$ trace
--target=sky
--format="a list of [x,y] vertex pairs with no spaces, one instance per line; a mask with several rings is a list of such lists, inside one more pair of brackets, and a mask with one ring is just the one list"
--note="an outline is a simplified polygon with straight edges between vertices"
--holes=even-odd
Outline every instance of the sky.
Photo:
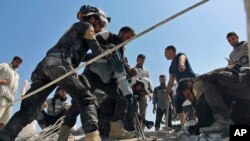
[[[23,62],[18,70],[20,76],[19,89],[25,79],[30,79],[31,73],[44,56],[48,50],[56,44],[58,40],[63,34],[73,23],[77,22],[76,14],[81,6],[86,4],[98,7],[104,10],[107,15],[111,17],[111,22],[108,26],[108,30],[114,33],[118,33],[119,29],[124,26],[129,26],[139,33],[161,21],[186,8],[200,1],[198,0],[73,0],[21,0],[0,0],[0,63],[10,63],[14,55],[23,57]],[[126,47],[126,55],[131,66],[135,65],[137,55],[142,53],[146,55],[146,60],[144,65],[149,71],[154,87],[159,85],[158,75],[164,74],[169,77],[168,71],[171,61],[166,60],[164,53],[164,49],[169,45],[173,45],[177,48],[177,52],[182,52],[186,54],[195,73],[202,74],[217,68],[226,66],[228,64],[224,57],[228,57],[232,49],[226,39],[227,32],[235,31],[239,36],[241,40],[247,40],[246,23],[246,16],[244,8],[243,0],[210,0],[210,1],[161,26],[156,29],[129,43]],[[148,102],[147,119],[155,121],[155,115],[152,114],[152,102]],[[20,106],[20,102],[15,103],[13,112],[16,112]],[[16,98],[20,98],[20,90],[17,91]],[[77,126],[80,126],[80,122],[77,122]]]

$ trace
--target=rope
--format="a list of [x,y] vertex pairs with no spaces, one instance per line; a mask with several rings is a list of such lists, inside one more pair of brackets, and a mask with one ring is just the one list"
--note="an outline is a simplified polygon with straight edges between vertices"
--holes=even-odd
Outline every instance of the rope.
[[142,139],[142,141],[146,140],[145,139],[145,136],[143,130],[142,125],[138,117],[137,113],[135,113],[135,117],[137,129],[139,130],[139,133]]
[[70,71],[47,84],[25,95],[20,98],[19,98],[12,102],[2,106],[0,108],[4,108],[8,106],[10,106],[17,102],[27,98],[33,95],[34,95],[39,92],[64,79],[74,73],[81,68],[86,66],[103,57],[124,46],[130,42],[147,33],[170,21],[187,12],[209,1],[210,0],[203,0],[185,9],[158,23],[145,30],[129,39],[130,40],[125,41],[111,49],[106,51],[103,53],[95,57],[83,64],[82,64],[76,68]]
[[61,118],[57,120],[54,124],[47,127],[42,130],[39,134],[34,136],[27,141],[43,141],[47,138],[51,137],[59,133],[60,132],[55,130],[57,130],[61,127],[64,121],[62,120],[66,117],[64,116],[61,117]]

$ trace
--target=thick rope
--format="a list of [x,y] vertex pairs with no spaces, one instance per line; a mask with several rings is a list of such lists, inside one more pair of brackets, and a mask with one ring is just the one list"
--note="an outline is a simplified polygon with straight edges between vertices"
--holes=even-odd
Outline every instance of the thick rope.
[[138,34],[126,41],[125,41],[111,49],[106,51],[103,53],[95,57],[83,64],[82,64],[76,68],[65,74],[47,84],[41,87],[36,90],[29,93],[25,95],[20,98],[19,98],[12,102],[2,106],[0,108],[4,108],[8,106],[10,106],[17,102],[27,98],[45,89],[67,77],[71,75],[81,68],[86,66],[103,57],[106,56],[116,50],[124,46],[133,40],[134,40],[143,35],[151,31],[168,22],[189,11],[209,1],[210,0],[203,0],[181,11],[166,19],[154,25]]
[[55,130],[57,130],[61,127],[64,122],[63,119],[64,121],[65,116],[62,117],[55,122],[57,123],[54,123],[54,124],[47,127],[42,130],[38,135],[34,135],[33,137],[28,140],[29,141],[42,141],[46,139],[47,138],[54,136],[54,135],[59,133],[60,132]]
[[136,122],[137,130],[139,130],[139,134],[141,137],[142,141],[146,140],[145,139],[144,131],[143,130],[142,125],[138,117],[137,113],[135,113],[135,118]]

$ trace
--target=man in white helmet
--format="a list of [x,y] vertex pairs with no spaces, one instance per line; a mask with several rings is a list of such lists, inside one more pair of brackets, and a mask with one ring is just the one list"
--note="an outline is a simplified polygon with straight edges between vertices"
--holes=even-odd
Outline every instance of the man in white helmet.
[[[100,46],[95,37],[96,32],[98,32],[108,23],[108,19],[102,11],[101,12],[98,8],[94,8],[82,15],[80,14],[76,15],[80,21],[76,22],[71,27],[47,53],[44,59],[38,64],[36,68],[33,72],[31,78],[33,82],[27,94],[47,84],[70,71],[74,68],[78,67],[82,60],[85,56],[89,49],[91,49],[94,56],[101,54],[103,51]],[[98,128],[98,123],[96,111],[96,102],[95,98],[82,83],[77,77],[79,77],[75,73],[60,81],[56,84],[49,87],[26,99],[22,101],[21,109],[16,113],[14,115],[7,124],[4,129],[0,131],[0,141],[14,141],[21,129],[31,122],[37,117],[43,103],[51,92],[58,86],[64,89],[72,98],[76,103],[80,105],[81,116],[82,126],[85,132],[85,141],[100,141],[101,139],[99,135]]]

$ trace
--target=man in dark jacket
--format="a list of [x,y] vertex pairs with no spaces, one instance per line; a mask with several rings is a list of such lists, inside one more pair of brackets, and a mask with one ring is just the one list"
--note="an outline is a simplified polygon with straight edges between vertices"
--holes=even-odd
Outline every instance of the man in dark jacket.
[[[100,31],[108,22],[108,18],[105,16],[104,12],[97,8],[93,8],[82,15],[78,14],[79,22],[74,23],[70,29],[61,37],[55,46],[50,49],[47,53],[45,58],[38,64],[36,68],[33,72],[31,78],[33,82],[27,94],[49,83],[53,80],[69,72],[74,68],[78,67],[84,57],[89,49],[91,49],[93,55],[97,55],[102,53],[102,49],[97,41],[95,36],[96,32]],[[14,141],[16,137],[23,127],[35,119],[40,111],[41,106],[51,92],[55,89],[57,85],[66,90],[75,102],[80,106],[82,126],[86,134],[85,141],[97,141],[101,140],[99,135],[98,128],[98,123],[96,111],[96,106],[95,99],[92,95],[81,82],[78,78],[76,74],[73,74],[51,86],[26,99],[22,101],[21,109],[17,112],[14,115],[8,123],[3,130],[0,131],[0,141]]]

